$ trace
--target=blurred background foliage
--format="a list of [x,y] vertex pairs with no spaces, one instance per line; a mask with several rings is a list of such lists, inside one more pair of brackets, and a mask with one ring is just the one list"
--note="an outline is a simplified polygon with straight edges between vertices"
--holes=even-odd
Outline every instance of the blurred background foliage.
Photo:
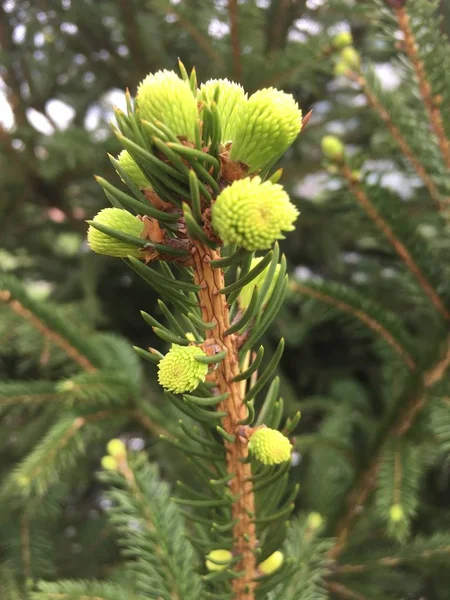
[[[106,153],[116,154],[121,150],[109,127],[114,105],[124,108],[124,88],[134,93],[138,82],[150,71],[176,68],[178,56],[189,70],[195,64],[200,82],[221,76],[240,81],[248,92],[271,84],[293,94],[305,113],[313,109],[313,118],[283,159],[283,181],[301,212],[298,229],[282,243],[293,278],[299,282],[329,280],[347,283],[404,316],[411,332],[426,329],[428,314],[410,303],[412,288],[360,212],[343,184],[324,164],[319,141],[327,132],[344,138],[354,166],[368,182],[399,195],[418,234],[428,241],[436,235],[438,218],[416,177],[358,86],[334,74],[337,53],[331,42],[336,33],[351,30],[356,48],[374,67],[383,89],[400,93],[408,78],[396,60],[395,40],[379,33],[384,16],[377,4],[348,0],[214,0],[101,0],[4,0],[0,4],[0,269],[21,279],[32,298],[49,301],[60,318],[83,331],[112,332],[137,345],[162,347],[142,321],[139,310],[158,313],[153,293],[119,261],[90,253],[85,242],[86,223],[106,202],[92,174],[111,178],[113,172]],[[289,414],[302,409],[301,442],[292,476],[303,481],[300,508],[327,513],[332,484],[342,487],[353,477],[354,463],[345,459],[349,452],[348,439],[364,450],[366,441],[357,424],[359,410],[376,423],[382,412],[386,369],[395,370],[398,364],[379,347],[371,331],[332,307],[307,301],[294,285],[276,324],[288,344],[281,364],[281,392]],[[98,576],[98,563],[114,559],[114,546],[107,545],[98,486],[92,476],[104,449],[99,443],[80,464],[75,481],[58,483],[48,507],[65,497],[65,511],[53,526],[63,532],[56,553],[59,576]],[[8,310],[0,311],[0,377],[18,381],[65,378],[74,371],[58,351]],[[145,419],[117,424],[111,435],[128,427],[129,442],[138,449],[145,443],[170,480],[186,467],[178,456],[160,445],[155,434],[165,426],[160,395],[153,385],[154,371],[145,366],[142,405],[159,407],[157,430],[148,432]],[[45,430],[55,408],[39,407],[25,417],[3,414],[0,472],[5,472]],[[432,506],[448,505],[450,471],[445,460],[428,474],[426,502],[417,524],[418,532],[428,528]],[[87,551],[82,536],[92,536],[92,528],[98,528],[98,544]],[[231,38],[229,22],[237,17],[240,49]],[[450,32],[450,10],[442,0],[443,31]],[[112,348],[123,340],[97,337]],[[448,243],[441,237],[436,242],[445,252]],[[335,414],[322,428],[323,415]],[[337,464],[329,471],[330,455]]]

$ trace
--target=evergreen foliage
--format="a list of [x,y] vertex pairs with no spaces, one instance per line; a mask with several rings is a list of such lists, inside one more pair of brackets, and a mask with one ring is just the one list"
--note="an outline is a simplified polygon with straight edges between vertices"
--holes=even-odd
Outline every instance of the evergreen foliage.
[[[448,285],[448,198],[450,187],[449,46],[438,0],[392,0],[358,3],[349,11],[348,2],[143,2],[63,2],[52,10],[16,0],[0,6],[1,75],[15,118],[14,128],[0,128],[2,264],[13,273],[0,276],[0,450],[0,596],[8,600],[142,600],[146,598],[272,600],[447,598],[449,585],[448,455],[450,446],[448,395],[450,295]],[[271,129],[243,131],[255,113],[243,109],[241,93],[213,82],[197,91],[197,77],[241,81],[251,97],[259,88],[279,87],[292,94],[304,113],[302,132],[283,159],[283,182],[300,214],[297,232],[257,256],[237,238],[223,248],[212,208],[221,192],[256,172],[274,186],[281,176],[275,164],[292,139],[249,152],[252,164],[238,163],[226,142],[241,134],[243,146]],[[265,425],[292,440],[293,462],[257,461],[247,457],[246,445],[255,428]],[[158,365],[171,348],[201,348],[188,372],[189,389],[158,387]],[[169,112],[153,104],[150,73],[173,68],[178,55],[188,58],[181,72]],[[115,111],[114,139],[107,130],[108,113],[103,112],[94,130],[85,127],[90,109],[106,105],[105,90],[128,88],[138,96]],[[86,218],[95,237],[127,250],[115,261],[85,252]],[[56,96],[69,102],[75,112],[69,127],[60,131],[46,102]],[[115,210],[125,211],[133,228],[89,218],[104,206],[100,190]],[[43,136],[28,120],[33,109],[44,115],[53,134]],[[258,565],[282,550],[283,564],[271,574],[258,572]],[[313,172],[324,184],[313,198],[298,181]],[[389,91],[379,72],[386,60],[399,86]],[[51,298],[36,298],[36,281],[51,282]],[[113,452],[107,442],[119,434],[127,451]],[[136,343],[103,331],[111,322]],[[241,120],[230,120],[230,106],[238,96]],[[214,562],[214,550],[232,551],[231,560]],[[176,102],[179,97],[191,100],[185,113]],[[402,178],[394,188],[387,185],[388,174]],[[342,32],[342,20],[350,21],[353,36]],[[125,148],[131,164],[115,157]]]

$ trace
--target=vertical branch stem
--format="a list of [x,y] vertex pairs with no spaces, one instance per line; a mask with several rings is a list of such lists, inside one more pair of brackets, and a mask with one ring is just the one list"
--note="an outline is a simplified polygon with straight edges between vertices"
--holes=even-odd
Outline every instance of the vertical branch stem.
[[229,433],[235,436],[235,442],[225,441],[228,473],[235,475],[230,483],[230,491],[233,497],[232,510],[232,518],[237,521],[233,531],[234,553],[241,557],[235,568],[239,571],[244,571],[243,575],[233,581],[234,600],[254,600],[256,559],[255,552],[257,545],[255,519],[255,506],[251,478],[251,466],[246,461],[248,454],[247,443],[244,436],[240,435],[242,427],[238,422],[247,416],[247,407],[242,403],[241,383],[231,381],[239,372],[238,353],[235,335],[225,335],[225,331],[229,328],[229,309],[224,295],[219,292],[224,286],[223,270],[211,267],[210,261],[220,258],[220,253],[212,250],[193,239],[194,248],[193,253],[195,282],[203,288],[199,293],[203,320],[207,322],[216,321],[216,326],[207,332],[207,343],[215,344],[221,350],[226,349],[227,353],[215,372],[217,386],[220,394],[228,393],[228,398],[219,404],[218,410],[229,413],[223,420],[222,426]]
[[440,150],[446,166],[450,169],[450,143],[446,136],[442,115],[439,108],[437,100],[433,95],[432,87],[428,80],[424,64],[419,55],[417,46],[414,34],[411,28],[409,16],[404,6],[400,6],[395,11],[399,27],[403,34],[406,53],[412,64],[418,81],[419,88],[430,123],[432,129],[436,136]]

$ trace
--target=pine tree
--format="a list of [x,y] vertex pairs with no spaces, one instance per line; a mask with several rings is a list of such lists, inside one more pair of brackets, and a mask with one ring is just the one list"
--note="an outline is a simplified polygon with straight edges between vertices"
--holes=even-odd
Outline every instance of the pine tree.
[[[142,317],[162,341],[160,347],[135,351],[150,364],[151,393],[146,388],[135,353],[121,338],[95,333],[76,307],[59,307],[34,300],[14,277],[2,278],[2,336],[10,341],[4,353],[7,361],[21,357],[17,369],[46,376],[45,380],[1,382],[2,429],[21,428],[18,440],[4,434],[8,460],[4,462],[1,590],[10,598],[184,598],[195,597],[278,598],[447,598],[448,516],[429,493],[426,482],[445,476],[447,445],[448,298],[446,257],[449,120],[446,115],[448,41],[439,37],[438,3],[425,0],[392,1],[388,3],[358,3],[355,17],[368,27],[365,39],[384,41],[377,49],[361,47],[355,30],[355,49],[348,34],[310,41],[315,70],[336,70],[331,107],[370,123],[371,143],[359,152],[333,135],[332,112],[306,126],[299,143],[317,147],[325,128],[322,147],[333,190],[317,210],[301,200],[300,228],[308,234],[307,221],[327,217],[339,248],[352,249],[352,262],[329,261],[322,277],[284,279],[288,266],[277,245],[265,250],[294,216],[276,180],[280,175],[273,164],[291,139],[280,135],[282,117],[261,94],[257,106],[268,111],[257,134],[270,136],[273,154],[267,157],[246,132],[255,114],[225,85],[199,92],[201,129],[193,110],[155,114],[154,96],[137,93],[137,112],[129,96],[127,113],[116,111],[118,139],[129,154],[111,161],[129,190],[111,178],[97,178],[113,208],[101,212],[90,224],[90,245],[99,252],[123,257],[159,297],[157,312],[146,307]],[[329,386],[332,375],[316,366],[324,393],[301,400],[303,419],[294,413],[298,362],[318,339],[333,340],[334,330],[354,348],[376,364],[370,396],[356,379]],[[415,186],[408,204],[377,179],[364,159],[389,157]],[[165,441],[149,448],[153,464],[114,438],[101,462],[101,490],[89,479],[107,442],[116,435],[136,428]],[[243,411],[241,429],[231,427],[226,371],[239,346],[246,377],[237,382]],[[244,474],[251,468],[256,511],[242,509],[239,493],[248,501],[253,493],[237,486],[226,457],[244,451],[247,441],[253,458],[237,465]],[[392,93],[383,88],[366,55],[398,56],[393,63],[404,86]],[[258,229],[256,218],[247,218],[259,189],[279,204],[272,231]],[[259,14],[255,7],[230,3],[231,41],[229,56],[236,76],[246,67],[232,51],[239,39],[235,25]],[[291,442],[308,459],[300,464],[302,491],[297,500],[301,514],[290,519],[296,488],[285,457]],[[58,538],[68,502],[77,505],[76,543]],[[275,378],[284,343],[274,342],[269,328],[276,313],[289,352]],[[275,65],[271,83],[288,85],[290,48],[285,49],[286,71]],[[108,518],[86,519],[99,494],[108,507]],[[223,99],[224,88],[239,108],[234,122]],[[232,321],[218,332],[216,304],[221,306],[219,323],[229,311]],[[202,251],[221,263],[201,263],[192,258]],[[164,400],[155,400],[156,378],[167,389]],[[364,95],[366,105],[358,112],[351,97]],[[198,69],[203,81],[222,74],[205,70]],[[174,493],[163,480],[180,480]],[[227,348],[226,338],[235,340],[236,348]],[[267,12],[281,16],[275,3]],[[195,71],[189,82],[196,90]],[[254,260],[253,251],[267,252]]]

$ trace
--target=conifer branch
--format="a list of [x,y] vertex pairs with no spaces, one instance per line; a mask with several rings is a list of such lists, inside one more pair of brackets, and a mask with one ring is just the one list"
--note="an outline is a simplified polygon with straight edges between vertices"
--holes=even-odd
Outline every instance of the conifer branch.
[[242,80],[242,68],[240,52],[239,32],[238,17],[238,11],[237,0],[228,0],[228,8],[231,36],[231,41],[233,61],[233,74],[236,81],[239,82]]
[[355,318],[361,321],[377,334],[381,336],[387,344],[391,346],[394,350],[402,359],[411,371],[415,371],[416,364],[413,358],[408,352],[381,323],[362,310],[357,309],[349,304],[333,296],[327,294],[310,286],[306,283],[292,282],[291,289],[305,295],[316,299],[332,306],[343,312],[350,314]]
[[97,369],[90,360],[85,356],[66,339],[61,335],[55,331],[49,328],[47,324],[45,323],[13,297],[12,293],[6,290],[0,291],[0,301],[4,302],[17,314],[28,321],[45,337],[50,340],[61,349],[82,368],[90,373]]
[[222,421],[223,430],[235,437],[234,442],[224,441],[227,452],[227,469],[229,474],[235,474],[229,485],[231,494],[238,498],[232,505],[232,518],[238,520],[233,529],[233,536],[236,541],[235,552],[242,557],[236,567],[237,571],[244,570],[244,576],[233,580],[233,589],[235,596],[241,600],[253,600],[256,584],[253,579],[256,567],[255,551],[257,546],[255,522],[255,504],[251,479],[251,466],[247,461],[248,453],[247,445],[240,435],[235,435],[241,426],[239,422],[247,417],[248,409],[243,403],[241,383],[232,380],[239,374],[237,339],[236,335],[224,335],[230,326],[228,306],[224,295],[219,292],[225,287],[223,270],[211,268],[211,260],[220,260],[220,253],[208,248],[193,239],[194,249],[193,255],[195,283],[201,286],[199,294],[201,311],[204,322],[216,321],[216,327],[207,331],[206,344],[211,343],[221,349],[226,349],[227,353],[215,372],[215,377],[219,394],[229,394],[227,399],[218,404],[218,410],[229,413]]
[[25,580],[29,579],[32,576],[31,565],[30,538],[29,521],[26,512],[23,512],[20,518],[20,533],[21,553],[24,576]]
[[399,557],[393,556],[382,557],[364,564],[353,564],[337,565],[334,571],[337,574],[344,574],[361,573],[377,567],[395,567],[417,561],[427,560],[431,559],[440,554],[450,554],[450,546],[442,546],[444,547],[426,550],[410,556],[403,556]]
[[330,557],[336,560],[344,549],[353,524],[358,518],[364,506],[375,486],[383,450],[386,441],[405,435],[416,421],[417,416],[423,408],[427,400],[427,391],[437,383],[445,376],[450,365],[450,338],[446,346],[446,351],[440,360],[428,371],[423,376],[422,382],[423,390],[417,390],[417,384],[413,383],[413,391],[403,406],[400,406],[398,412],[394,412],[391,424],[387,426],[376,441],[376,446],[373,451],[371,461],[358,477],[353,488],[347,496],[345,512],[339,520],[335,528],[336,538],[336,543],[330,553]]
[[213,61],[222,69],[226,66],[222,57],[214,48],[207,36],[206,36],[188,20],[179,13],[172,4],[171,4],[164,8],[166,13],[175,16],[180,24],[191,36]]
[[328,591],[339,596],[343,600],[368,600],[367,597],[361,595],[353,591],[347,587],[340,583],[334,582],[329,582],[325,584]]
[[390,114],[382,104],[374,92],[370,88],[366,78],[363,75],[359,74],[352,77],[362,88],[369,103],[383,121],[402,152],[426,187],[434,203],[439,210],[443,210],[441,195],[436,185],[428,174],[422,163],[418,160],[409,144],[398,127],[394,123]]
[[369,198],[364,189],[354,177],[351,169],[346,162],[341,162],[340,167],[341,173],[346,180],[350,189],[358,203],[363,209],[367,215],[382,232],[392,247],[413,275],[421,288],[431,301],[434,306],[441,315],[446,319],[450,319],[450,313],[444,305],[440,297],[417,265],[409,251],[403,243],[398,239],[390,226],[382,217]]
[[399,27],[404,36],[404,45],[406,53],[412,64],[415,72],[419,88],[432,130],[436,136],[440,150],[446,166],[450,170],[450,143],[446,136],[443,119],[438,103],[438,99],[433,96],[433,91],[426,72],[424,64],[420,57],[415,37],[410,24],[410,19],[404,4],[394,8]]

